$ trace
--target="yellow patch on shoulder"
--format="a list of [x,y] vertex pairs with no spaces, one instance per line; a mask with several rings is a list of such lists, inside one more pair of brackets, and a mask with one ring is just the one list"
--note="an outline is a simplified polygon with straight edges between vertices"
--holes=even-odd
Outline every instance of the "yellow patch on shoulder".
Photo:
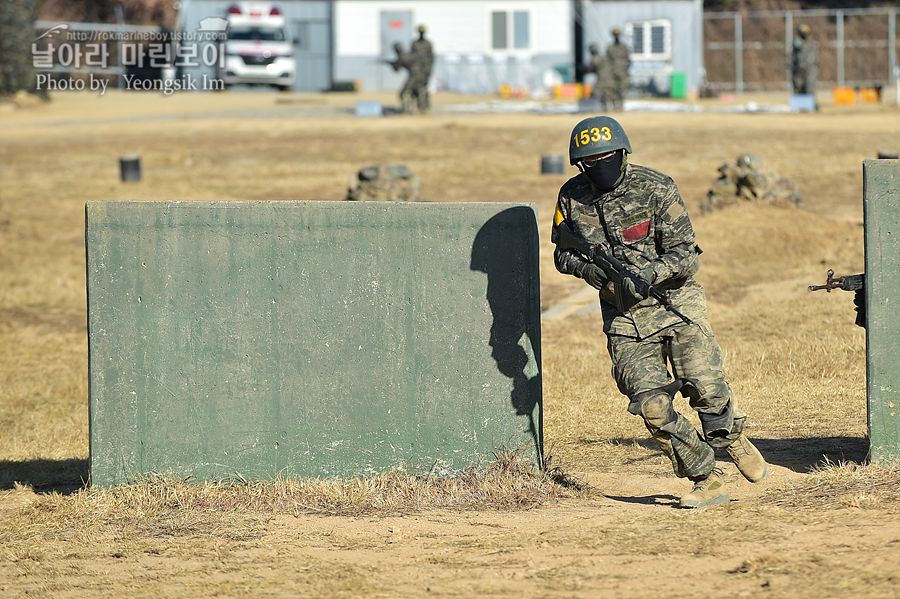
[[564,220],[564,216],[558,203],[556,209],[553,220],[554,225],[557,226]]
[[685,211],[683,206],[680,203],[676,202],[668,209],[667,213],[673,221],[678,217]]

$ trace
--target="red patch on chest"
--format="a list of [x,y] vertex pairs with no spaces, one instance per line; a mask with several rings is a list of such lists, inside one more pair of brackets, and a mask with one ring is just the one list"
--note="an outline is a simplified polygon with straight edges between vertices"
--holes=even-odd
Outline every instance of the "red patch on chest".
[[638,241],[644,238],[649,234],[650,224],[650,220],[635,225],[627,229],[623,230],[623,238],[626,243],[630,243]]

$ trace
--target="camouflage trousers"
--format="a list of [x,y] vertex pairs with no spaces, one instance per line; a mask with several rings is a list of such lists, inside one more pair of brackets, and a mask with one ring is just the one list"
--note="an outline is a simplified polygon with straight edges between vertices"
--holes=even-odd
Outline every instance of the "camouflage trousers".
[[620,75],[615,75],[611,86],[607,103],[607,107],[616,110],[623,110],[624,100],[627,91],[628,83],[627,77]]
[[[695,318],[695,325],[675,325],[645,339],[616,335],[608,335],[608,349],[612,362],[612,372],[620,391],[630,399],[628,412],[641,416],[649,432],[665,455],[670,459],[676,476],[694,479],[706,477],[715,466],[715,448],[724,448],[736,440],[743,431],[746,415],[737,408],[723,371],[724,357],[705,318]],[[689,404],[698,414],[702,427],[702,433],[697,431],[690,421],[675,409],[674,398],[677,392],[688,398]]]
[[425,112],[430,109],[430,100],[427,86],[428,82],[428,78],[420,75],[410,75],[400,92],[400,97],[404,113]]

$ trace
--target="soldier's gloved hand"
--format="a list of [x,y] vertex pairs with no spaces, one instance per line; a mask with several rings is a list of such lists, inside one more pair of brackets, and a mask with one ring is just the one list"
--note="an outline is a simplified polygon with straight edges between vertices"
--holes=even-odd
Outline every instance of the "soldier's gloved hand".
[[866,329],[867,324],[866,319],[867,314],[865,296],[865,289],[862,288],[855,291],[854,298],[854,305],[856,306],[855,310],[857,313],[855,324]]
[[593,287],[599,290],[605,286],[608,280],[603,270],[594,264],[590,263],[586,263],[583,267],[577,270],[578,276],[584,280]]
[[650,285],[656,280],[656,274],[651,265],[640,271],[639,277],[648,284],[639,286],[631,279],[627,278],[623,281],[622,288],[636,301],[640,301],[648,298]]

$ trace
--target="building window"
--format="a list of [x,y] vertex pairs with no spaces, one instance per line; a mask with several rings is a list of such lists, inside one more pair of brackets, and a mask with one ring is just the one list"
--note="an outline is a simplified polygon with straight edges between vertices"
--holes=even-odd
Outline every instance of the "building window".
[[492,50],[504,50],[513,49],[518,50],[530,48],[529,15],[528,11],[495,11],[491,13],[492,35]]
[[505,49],[507,46],[507,12],[492,12],[492,49]]
[[513,11],[514,37],[514,49],[526,49],[530,46],[529,33],[529,13],[525,11]]
[[671,56],[671,22],[667,19],[660,19],[651,21],[631,22],[627,23],[625,32],[631,39],[632,60],[669,60]]

